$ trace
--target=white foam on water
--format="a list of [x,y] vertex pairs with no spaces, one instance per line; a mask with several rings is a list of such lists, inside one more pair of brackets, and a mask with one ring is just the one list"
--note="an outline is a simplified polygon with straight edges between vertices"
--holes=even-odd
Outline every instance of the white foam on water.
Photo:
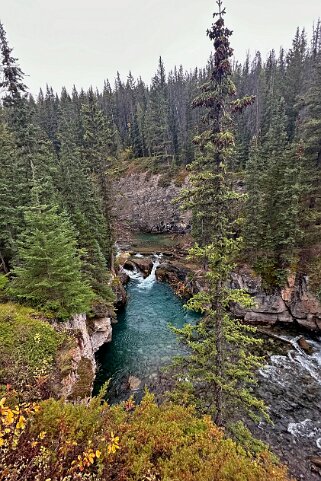
[[135,280],[143,280],[143,275],[136,267],[132,270],[126,269],[122,267],[121,269],[130,279]]
[[154,260],[152,270],[150,274],[147,278],[141,280],[138,286],[141,289],[149,289],[153,286],[156,281],[156,272],[157,268],[160,264],[162,258],[162,254],[158,255],[154,255]]
[[313,438],[315,436],[317,429],[315,428],[313,423],[311,419],[307,419],[303,421],[296,423],[289,423],[288,428],[287,427],[288,432],[294,436],[299,437]]

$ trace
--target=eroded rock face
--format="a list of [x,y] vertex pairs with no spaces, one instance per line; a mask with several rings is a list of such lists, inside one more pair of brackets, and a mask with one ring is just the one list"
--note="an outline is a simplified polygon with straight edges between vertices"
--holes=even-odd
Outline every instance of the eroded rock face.
[[71,359],[71,367],[67,375],[62,378],[59,396],[68,399],[72,399],[89,396],[91,392],[96,370],[96,365],[95,354],[101,346],[112,341],[112,319],[109,317],[98,319],[88,320],[85,314],[81,314],[76,316],[64,324],[64,329],[72,333],[77,339],[77,345],[71,348],[68,355]]
[[233,313],[238,317],[243,319],[247,322],[259,325],[273,325],[280,323],[296,324],[311,331],[317,332],[321,331],[321,305],[318,299],[309,291],[308,280],[307,276],[290,276],[284,289],[272,294],[267,294],[263,292],[260,279],[250,274],[248,269],[245,267],[232,275],[232,287],[244,289],[248,291],[253,297],[255,303],[255,307],[251,309],[243,309],[239,306],[233,307]]
[[190,221],[190,215],[181,211],[177,204],[173,204],[173,200],[178,197],[181,187],[176,186],[172,183],[166,187],[159,186],[160,175],[154,175],[150,176],[145,173],[136,173],[123,177],[113,184],[113,188],[115,201],[113,211],[114,215],[119,223],[126,224],[131,230],[154,233],[170,232],[181,233],[185,232],[189,229]]
[[107,318],[97,319],[93,320],[90,327],[91,334],[90,335],[90,340],[92,347],[93,353],[96,353],[103,345],[112,341],[112,327],[111,318]]

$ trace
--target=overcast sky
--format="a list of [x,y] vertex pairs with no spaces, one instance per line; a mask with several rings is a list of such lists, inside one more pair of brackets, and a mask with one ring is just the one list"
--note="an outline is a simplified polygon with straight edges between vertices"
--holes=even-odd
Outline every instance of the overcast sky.
[[[149,82],[156,68],[158,56],[162,55],[167,71],[175,65],[183,64],[186,69],[204,65],[210,53],[211,45],[205,33],[212,20],[212,14],[216,9],[215,0],[0,0],[0,18],[6,29],[9,42],[23,69],[28,75],[26,82],[34,94],[47,83],[59,91],[64,84],[69,90],[73,84],[87,89],[90,85],[101,88],[105,79],[114,80],[117,70],[125,77],[130,69],[135,77],[141,75],[144,80]],[[225,0],[227,11],[226,24],[235,31],[232,41],[237,59],[243,60],[247,51],[261,50],[264,55],[271,48],[279,49],[280,44],[288,49],[297,26],[305,26],[310,33],[313,24],[321,14],[321,0],[268,0]]]

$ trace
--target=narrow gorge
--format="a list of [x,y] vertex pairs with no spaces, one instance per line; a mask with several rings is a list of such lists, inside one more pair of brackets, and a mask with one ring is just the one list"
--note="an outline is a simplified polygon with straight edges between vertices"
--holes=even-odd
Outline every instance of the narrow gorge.
[[[127,304],[118,310],[118,323],[113,328],[113,341],[100,349],[96,357],[99,368],[95,384],[95,393],[110,378],[109,397],[113,403],[133,395],[139,400],[145,386],[159,390],[162,368],[171,362],[175,355],[183,352],[168,324],[180,327],[186,322],[197,322],[197,316],[185,310],[179,295],[186,298],[202,288],[202,280],[195,266],[186,260],[189,237],[188,217],[181,218],[179,211],[172,202],[178,194],[178,189],[173,185],[155,189],[159,176],[146,178],[146,174],[139,174],[117,183],[118,199],[115,209],[119,216],[117,224],[123,226],[117,245],[118,252],[116,261],[119,271],[119,276],[127,291]],[[259,371],[258,395],[267,403],[273,424],[249,425],[259,438],[267,442],[291,464],[295,464],[298,458],[302,457],[302,467],[294,467],[301,476],[309,469],[308,456],[316,456],[321,448],[321,423],[319,417],[321,406],[321,307],[319,302],[309,290],[307,277],[290,278],[286,287],[277,293],[268,294],[262,289],[259,278],[244,265],[232,274],[231,285],[235,288],[245,288],[253,297],[256,307],[246,310],[231,306],[235,317],[258,326],[258,335],[264,338],[265,367]],[[143,219],[147,211],[149,218]]]

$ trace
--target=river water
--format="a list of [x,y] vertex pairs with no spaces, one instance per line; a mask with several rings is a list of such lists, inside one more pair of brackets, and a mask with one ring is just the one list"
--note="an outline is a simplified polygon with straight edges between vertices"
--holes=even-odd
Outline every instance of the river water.
[[125,308],[118,314],[118,323],[113,328],[113,340],[99,351],[97,358],[100,368],[97,376],[95,390],[96,392],[107,379],[111,380],[110,396],[112,401],[122,399],[129,395],[128,381],[130,375],[142,381],[140,387],[151,382],[156,378],[160,368],[170,362],[174,356],[183,352],[183,347],[179,343],[177,337],[169,328],[169,324],[179,328],[188,322],[195,322],[198,316],[184,308],[182,302],[175,294],[169,285],[156,280],[155,272],[160,261],[160,257],[155,257],[153,271],[145,280],[139,272],[126,271],[131,278],[127,288],[128,302]]

